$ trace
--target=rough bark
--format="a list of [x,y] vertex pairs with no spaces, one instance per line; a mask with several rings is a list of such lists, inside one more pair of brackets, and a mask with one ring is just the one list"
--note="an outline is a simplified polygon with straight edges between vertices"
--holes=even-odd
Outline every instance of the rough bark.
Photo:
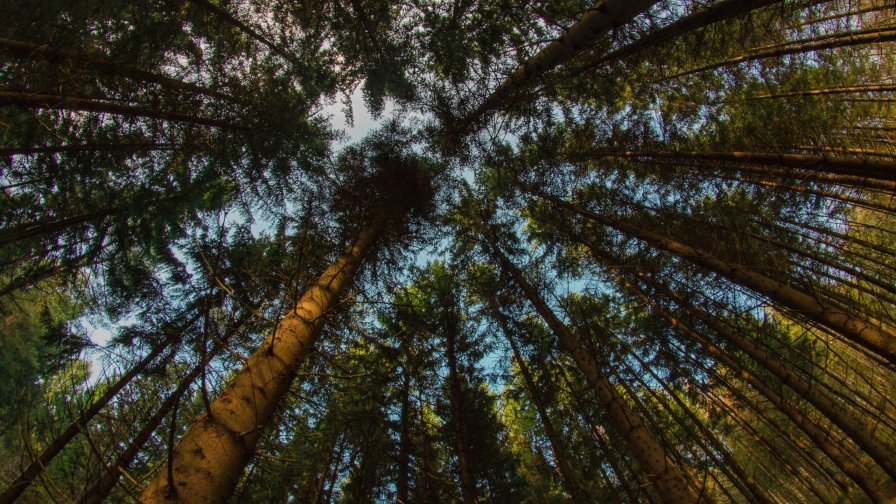
[[780,281],[765,276],[743,267],[730,263],[683,243],[612,217],[592,212],[578,205],[538,191],[531,191],[547,200],[589,219],[627,234],[674,255],[678,256],[754,291],[789,309],[795,314],[824,325],[846,338],[892,362],[896,362],[896,336],[883,327],[879,327],[822,299],[817,298]]
[[208,414],[197,418],[190,426],[173,451],[173,473],[175,481],[169,481],[165,471],[159,471],[141,496],[141,502],[219,503],[225,501],[231,495],[240,475],[252,456],[262,431],[271,421],[277,407],[289,390],[297,369],[313,345],[324,324],[326,314],[338,304],[340,294],[349,284],[383,229],[384,221],[382,215],[360,232],[354,243],[329,266],[312,286],[305,291],[294,308],[278,322],[274,330],[248,359],[210,406]]
[[586,350],[566,325],[562,323],[520,271],[502,252],[493,247],[492,252],[503,270],[508,273],[558,338],[563,349],[574,361],[584,375],[595,392],[601,405],[605,410],[615,430],[625,441],[641,467],[664,500],[669,504],[680,503],[713,502],[709,495],[699,494],[689,484],[682,471],[666,453],[662,446],[653,436]]

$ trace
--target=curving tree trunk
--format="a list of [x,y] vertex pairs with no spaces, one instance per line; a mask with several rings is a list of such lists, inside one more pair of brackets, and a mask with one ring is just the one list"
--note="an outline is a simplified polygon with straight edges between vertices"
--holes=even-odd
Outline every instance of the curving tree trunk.
[[198,418],[192,423],[173,451],[173,481],[169,481],[167,471],[159,471],[141,496],[141,502],[220,503],[229,498],[245,467],[253,455],[262,431],[271,421],[276,409],[288,392],[296,371],[314,344],[324,324],[326,314],[337,306],[342,292],[346,289],[385,227],[385,216],[378,214],[370,224],[359,233],[356,239],[303,294],[291,312],[280,320],[273,331],[228,383],[218,398],[211,403],[208,414]]
[[593,59],[584,67],[576,71],[574,75],[593,69],[605,64],[617,61],[660,45],[686,34],[719,22],[726,21],[770,5],[783,2],[783,0],[723,0],[704,9],[684,17],[664,27],[652,31],[635,41],[620,48]]

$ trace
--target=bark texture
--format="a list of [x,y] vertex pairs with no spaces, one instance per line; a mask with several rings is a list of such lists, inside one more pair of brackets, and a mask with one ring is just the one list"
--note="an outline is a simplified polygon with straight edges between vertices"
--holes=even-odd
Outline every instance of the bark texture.
[[304,292],[294,309],[278,323],[274,330],[251,356],[210,406],[210,412],[194,421],[177,445],[173,454],[173,481],[169,481],[166,471],[160,471],[141,495],[140,502],[221,503],[228,499],[253,454],[262,430],[270,423],[277,407],[289,390],[297,369],[313,345],[324,323],[324,316],[338,304],[340,293],[347,287],[383,228],[383,219],[379,218],[361,231],[353,244],[330,265],[313,285]]

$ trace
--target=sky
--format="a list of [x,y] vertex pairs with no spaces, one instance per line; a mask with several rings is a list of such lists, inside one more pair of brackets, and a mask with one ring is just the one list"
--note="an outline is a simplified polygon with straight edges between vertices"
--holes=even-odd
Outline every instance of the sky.
[[[354,117],[353,126],[348,125],[344,111],[344,104],[340,100],[323,108],[322,115],[331,117],[331,122],[335,128],[344,131],[347,135],[347,140],[342,145],[354,143],[362,138],[369,132],[374,129],[386,118],[390,117],[394,107],[388,100],[383,113],[378,120],[372,116],[364,103],[361,84],[352,93],[351,99],[352,111]],[[89,320],[85,317],[81,319],[81,323],[93,343],[100,346],[105,346],[113,337],[118,327],[126,326],[135,322],[134,320],[109,321],[104,324],[97,320]],[[95,357],[91,358],[93,371],[99,371],[99,363]]]

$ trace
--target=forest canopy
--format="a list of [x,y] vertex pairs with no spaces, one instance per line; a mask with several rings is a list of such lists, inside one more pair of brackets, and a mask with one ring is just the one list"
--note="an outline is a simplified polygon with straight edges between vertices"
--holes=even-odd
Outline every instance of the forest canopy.
[[[0,473],[0,502],[368,503],[894,503],[896,495],[896,7],[886,0],[411,0],[145,0],[6,0],[0,36]],[[335,126],[361,112],[374,116],[378,125],[360,139]]]

